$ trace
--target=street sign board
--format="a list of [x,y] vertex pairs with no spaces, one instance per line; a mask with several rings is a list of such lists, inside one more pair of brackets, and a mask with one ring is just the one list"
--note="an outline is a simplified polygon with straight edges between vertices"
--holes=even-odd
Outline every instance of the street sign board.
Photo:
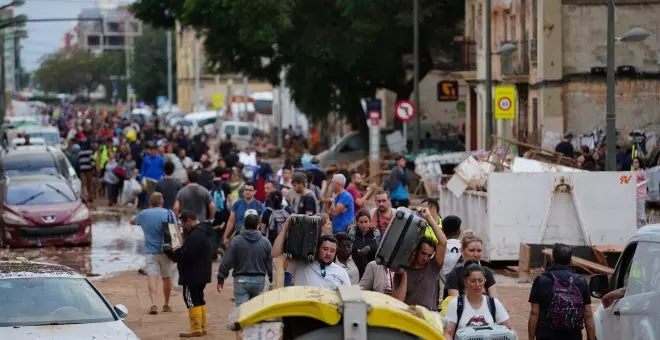
[[515,119],[516,113],[516,104],[517,98],[516,87],[512,85],[502,85],[494,87],[495,106],[494,115],[496,119],[507,120],[511,120]]
[[459,86],[458,81],[440,81],[437,85],[437,100],[442,102],[451,101],[458,101],[459,97]]
[[224,96],[223,97],[222,93],[215,93],[214,95],[213,93],[212,102],[213,106],[215,109],[219,109],[223,107],[225,103]]
[[413,119],[416,113],[416,109],[414,105],[411,101],[407,100],[402,100],[397,102],[395,109],[395,117],[399,120],[403,122],[407,122]]

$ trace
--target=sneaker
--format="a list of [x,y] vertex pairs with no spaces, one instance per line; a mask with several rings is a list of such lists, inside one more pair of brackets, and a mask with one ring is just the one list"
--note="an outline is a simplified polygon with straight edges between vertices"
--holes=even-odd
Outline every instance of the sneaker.
[[168,305],[163,305],[162,310],[162,312],[172,312],[172,308]]
[[150,315],[154,315],[158,314],[158,310],[157,306],[154,305],[150,307],[149,313]]

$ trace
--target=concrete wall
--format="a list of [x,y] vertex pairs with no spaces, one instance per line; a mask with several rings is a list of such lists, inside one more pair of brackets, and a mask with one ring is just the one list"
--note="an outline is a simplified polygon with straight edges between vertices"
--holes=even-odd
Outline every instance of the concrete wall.
[[[606,63],[607,6],[603,5],[587,5],[566,4],[562,5],[562,22],[564,58],[563,74],[582,73],[589,72],[591,67],[604,67]],[[621,36],[634,27],[641,27],[650,32],[651,36],[642,42],[621,42],[616,44],[616,66],[633,65],[638,71],[657,72],[660,68],[658,61],[658,51],[660,51],[660,37],[658,29],[660,25],[660,1],[643,1],[637,0],[632,4],[623,4],[630,1],[617,1],[616,14],[616,35]],[[593,3],[596,1],[581,1],[585,3]]]
[[[647,131],[658,131],[660,127],[660,80],[618,80],[617,84],[616,95],[617,128],[627,127],[633,129],[643,129]],[[605,128],[606,87],[605,81],[595,82],[573,81],[564,85],[563,90],[563,103],[567,118],[567,127],[570,131],[587,132],[599,128]]]

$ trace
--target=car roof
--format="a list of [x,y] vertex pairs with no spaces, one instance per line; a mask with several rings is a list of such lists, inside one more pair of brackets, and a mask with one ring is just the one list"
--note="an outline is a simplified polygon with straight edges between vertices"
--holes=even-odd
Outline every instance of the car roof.
[[5,150],[0,161],[5,158],[20,159],[32,159],[35,157],[52,157],[56,155],[59,150],[51,146],[43,145],[27,145],[29,146],[10,147]]
[[0,261],[0,280],[5,279],[28,278],[77,278],[84,279],[85,277],[79,272],[69,267],[62,265],[38,262],[29,261],[19,258],[18,260],[6,261]]
[[25,126],[24,129],[25,133],[36,132],[59,132],[58,128],[57,128],[53,126]]
[[635,241],[640,242],[656,242],[660,243],[660,224],[651,224],[643,227],[637,230],[637,231],[630,241],[631,242]]

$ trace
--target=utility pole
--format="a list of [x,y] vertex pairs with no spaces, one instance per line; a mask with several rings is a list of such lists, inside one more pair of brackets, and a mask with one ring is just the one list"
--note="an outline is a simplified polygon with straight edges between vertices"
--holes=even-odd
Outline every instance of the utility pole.
[[125,55],[126,61],[125,59],[126,67],[126,76],[127,96],[127,104],[130,108],[131,106],[132,96],[131,75],[131,60],[130,49],[128,45],[126,45],[125,48]]
[[616,142],[617,138],[616,134],[615,89],[615,5],[614,0],[608,0],[607,17],[607,59],[606,82],[607,82],[606,101],[606,171],[615,171],[617,166],[616,159]]
[[248,78],[249,77],[245,76],[243,78],[243,93],[244,91],[243,101],[244,111],[241,117],[242,120],[247,120],[248,116],[248,100],[249,92],[248,87],[249,83]]
[[[420,66],[419,43],[419,0],[414,0],[413,5],[413,30],[414,40],[413,45],[414,67],[413,82],[414,80],[414,103],[416,111],[415,118],[415,134],[413,148],[413,153],[418,154],[420,150],[421,139],[421,111],[419,87]],[[407,124],[404,124],[404,129],[407,129]],[[407,145],[407,137],[406,138],[404,145]],[[408,135],[406,130],[404,135],[404,136]]]
[[485,105],[486,113],[485,117],[486,121],[485,138],[486,136],[485,145],[487,150],[491,149],[493,140],[494,122],[493,116],[492,79],[492,62],[491,39],[491,0],[485,0],[485,30],[486,28],[485,34],[486,38],[485,45],[486,63],[485,67],[486,77],[485,82],[486,92]]
[[282,128],[284,108],[283,103],[283,92],[286,86],[285,72],[283,68],[279,73],[280,79],[279,87],[277,90],[278,101],[277,114],[277,147],[280,151],[282,147]]
[[199,42],[200,36],[200,32],[197,30],[194,42],[195,46],[194,45],[195,55],[195,95],[194,106],[193,110],[198,111],[200,105],[201,89],[201,84],[200,80],[201,74],[201,61],[200,40]]
[[169,114],[172,110],[173,92],[172,67],[172,33],[169,29],[166,34],[167,40],[167,82],[168,92]]

